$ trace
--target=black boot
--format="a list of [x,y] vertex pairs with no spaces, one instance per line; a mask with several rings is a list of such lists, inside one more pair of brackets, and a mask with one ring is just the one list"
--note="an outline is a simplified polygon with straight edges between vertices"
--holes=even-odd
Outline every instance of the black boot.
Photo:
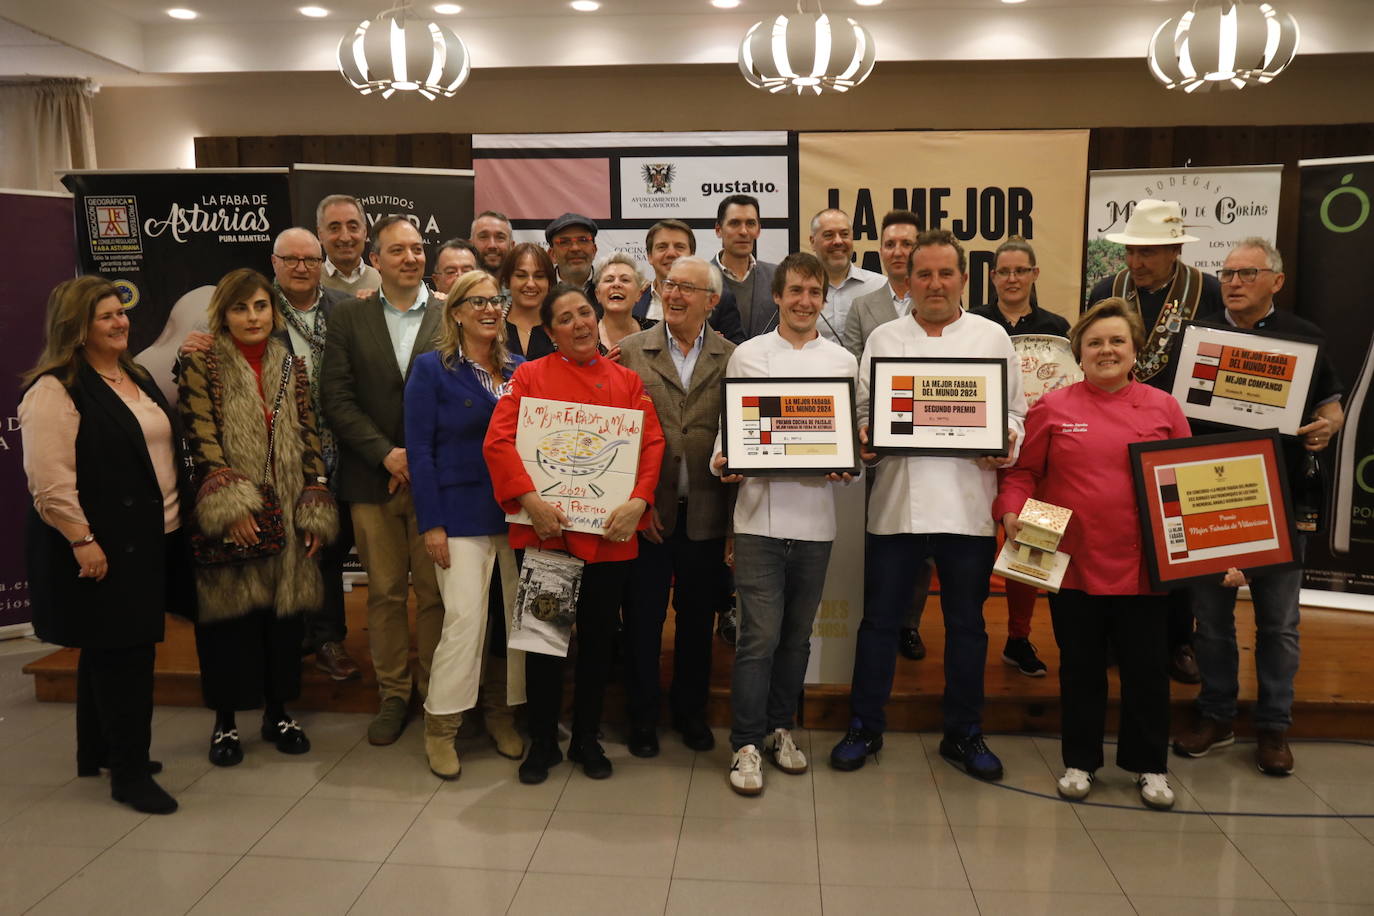
[[534,739],[525,760],[519,767],[519,778],[521,783],[531,785],[542,783],[547,779],[550,768],[560,763],[563,759],[563,755],[556,741],[551,739]]
[[128,784],[112,784],[111,796],[116,801],[130,805],[134,810],[148,814],[170,814],[177,810],[179,804],[149,776]]

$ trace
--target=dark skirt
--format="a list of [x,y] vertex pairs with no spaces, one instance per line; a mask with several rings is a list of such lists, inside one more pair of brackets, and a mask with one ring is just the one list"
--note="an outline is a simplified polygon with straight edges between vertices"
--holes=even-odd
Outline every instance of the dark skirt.
[[278,617],[274,609],[255,609],[245,616],[196,626],[195,631],[204,702],[207,707],[217,710],[248,710],[263,706],[265,702],[289,703],[299,697],[301,677],[301,646],[304,635],[304,615]]

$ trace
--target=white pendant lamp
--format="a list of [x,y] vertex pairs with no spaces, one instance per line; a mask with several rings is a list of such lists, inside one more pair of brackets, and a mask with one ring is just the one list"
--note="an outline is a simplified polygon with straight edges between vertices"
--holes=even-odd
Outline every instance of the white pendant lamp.
[[468,78],[471,68],[470,54],[462,39],[451,29],[441,24],[410,17],[408,4],[380,12],[370,20],[364,20],[342,38],[336,51],[340,71],[356,91],[364,95],[379,92],[384,100],[398,91],[415,92],[430,101],[440,96],[452,97]]
[[799,93],[844,92],[864,81],[872,71],[876,56],[876,46],[871,33],[852,19],[820,12],[803,12],[799,1],[796,13],[780,15],[753,25],[741,41],[738,60],[740,69],[749,85],[775,93],[792,89]]
[[1299,28],[1293,16],[1280,11],[1272,3],[1253,0],[1198,0],[1190,11],[1161,23],[1150,42],[1147,61],[1152,75],[1167,88],[1189,92],[1237,89],[1268,83],[1288,66],[1295,57],[1299,41]]

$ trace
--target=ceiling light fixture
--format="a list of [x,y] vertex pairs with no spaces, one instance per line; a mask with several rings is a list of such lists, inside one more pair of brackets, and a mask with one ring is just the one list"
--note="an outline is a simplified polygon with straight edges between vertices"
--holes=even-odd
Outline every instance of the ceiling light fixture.
[[1147,56],[1148,66],[1155,79],[1169,89],[1181,89],[1188,93],[1200,91],[1239,89],[1268,83],[1286,68],[1295,57],[1299,42],[1298,24],[1292,15],[1278,11],[1271,3],[1236,0],[1197,0],[1189,11],[1160,25],[1150,41]]
[[298,9],[302,15],[312,18],[323,18],[328,16],[330,12],[326,9],[318,6],[305,6]]
[[819,9],[814,13],[803,12],[799,0],[796,13],[780,15],[757,23],[749,29],[740,44],[738,62],[741,71],[749,85],[776,93],[792,88],[800,95],[808,90],[817,95],[826,91],[843,92],[863,82],[870,75],[876,59],[876,46],[872,34],[852,19],[827,15]]
[[440,24],[410,17],[409,3],[380,12],[370,20],[364,20],[340,40],[336,55],[340,72],[359,93],[365,95],[378,91],[385,100],[397,91],[415,91],[426,99],[453,96],[468,78],[471,67],[470,53],[462,40],[452,29]]
[[169,17],[180,20],[192,20],[197,18],[199,14],[193,10],[182,8],[173,8],[165,11]]
[[462,12],[462,7],[456,4],[448,3],[441,3],[433,6],[432,8],[437,14],[448,16],[457,15]]
[[570,6],[575,10],[581,12],[594,12],[600,8],[600,3],[595,0],[572,0]]
[[720,9],[732,9],[738,7],[740,4],[740,0],[711,0],[711,5]]
[[868,7],[879,5],[884,1],[882,0],[854,0],[856,5]]

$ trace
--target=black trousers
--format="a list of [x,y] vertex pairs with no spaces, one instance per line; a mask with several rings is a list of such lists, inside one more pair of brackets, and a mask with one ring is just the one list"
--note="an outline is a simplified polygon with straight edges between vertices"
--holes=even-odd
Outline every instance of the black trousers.
[[155,645],[151,643],[123,648],[86,648],[79,651],[76,714],[78,768],[109,766],[115,785],[132,783],[147,776],[153,704]]
[[339,502],[339,536],[333,543],[323,547],[318,556],[323,580],[324,591],[321,609],[305,614],[304,650],[315,651],[325,642],[344,642],[347,632],[345,609],[345,595],[342,577],[342,569],[355,542],[352,518],[347,503]]
[[1182,646],[1191,646],[1194,628],[1194,616],[1192,608],[1190,588],[1177,588],[1167,594],[1167,643],[1170,654]]
[[[584,568],[576,612],[577,644],[572,732],[574,741],[594,739],[599,731],[619,604],[632,561],[588,563]],[[556,741],[558,719],[562,705],[564,657],[531,652],[526,654],[527,718],[532,740]]]
[[301,677],[300,650],[304,629],[302,614],[279,618],[273,609],[254,609],[243,617],[196,626],[196,646],[200,663],[202,691],[205,705],[217,711],[254,709],[271,702],[286,703],[299,697]]
[[1049,597],[1054,633],[1059,647],[1063,765],[1093,772],[1104,764],[1103,742],[1108,695],[1107,650],[1109,644],[1117,658],[1121,687],[1121,711],[1116,762],[1123,770],[1139,773],[1166,773],[1170,718],[1167,633],[1168,597],[1148,595],[1098,596],[1067,588]]
[[686,536],[686,504],[680,505],[677,528],[658,545],[639,536],[639,556],[634,561],[623,615],[626,657],[624,666],[629,720],[634,727],[649,728],[657,725],[661,703],[660,666],[662,635],[671,589],[675,618],[674,664],[669,706],[675,721],[704,716],[709,690],[715,615],[728,602],[728,569],[724,563],[724,537],[695,541]]

